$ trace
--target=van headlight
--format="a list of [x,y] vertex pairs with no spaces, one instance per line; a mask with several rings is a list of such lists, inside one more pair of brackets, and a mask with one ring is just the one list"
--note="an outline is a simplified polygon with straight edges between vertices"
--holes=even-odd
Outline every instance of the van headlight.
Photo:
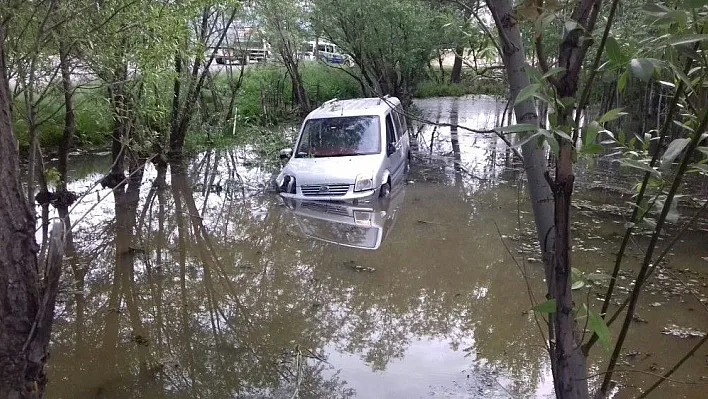
[[279,175],[276,177],[275,182],[278,188],[282,187],[283,183],[284,183],[285,173],[281,171]]
[[356,176],[354,191],[357,192],[362,191],[371,190],[375,188],[374,183],[373,173],[366,174],[360,174]]

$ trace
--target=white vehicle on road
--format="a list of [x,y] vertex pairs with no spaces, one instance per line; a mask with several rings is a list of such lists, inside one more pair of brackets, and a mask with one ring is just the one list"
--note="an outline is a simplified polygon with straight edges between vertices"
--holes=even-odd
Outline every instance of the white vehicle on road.
[[410,141],[402,106],[398,98],[388,96],[381,98],[367,98],[347,100],[330,100],[309,114],[303,122],[294,150],[288,149],[281,151],[281,158],[289,160],[276,179],[277,188],[282,197],[299,199],[336,201],[367,200],[377,197],[388,197],[393,184],[398,184],[407,170],[410,156]]
[[352,59],[348,54],[344,54],[337,45],[324,41],[309,41],[303,44],[301,58],[308,60],[316,61],[318,60],[325,63],[350,67],[354,64]]

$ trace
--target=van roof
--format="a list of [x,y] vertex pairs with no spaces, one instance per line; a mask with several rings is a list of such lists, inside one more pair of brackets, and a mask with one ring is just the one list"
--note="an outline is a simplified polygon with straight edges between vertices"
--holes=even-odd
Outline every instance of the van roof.
[[327,118],[345,116],[378,115],[383,116],[392,107],[400,105],[400,99],[388,96],[380,98],[378,97],[343,100],[332,99],[326,102],[309,114],[306,119]]

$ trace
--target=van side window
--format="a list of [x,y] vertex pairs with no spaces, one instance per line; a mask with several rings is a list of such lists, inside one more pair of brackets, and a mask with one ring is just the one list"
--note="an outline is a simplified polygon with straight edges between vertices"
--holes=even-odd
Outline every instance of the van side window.
[[386,117],[386,130],[387,144],[391,143],[395,144],[397,141],[397,137],[396,139],[394,124],[390,112]]
[[406,121],[404,112],[403,108],[399,105],[395,108],[395,111],[397,118],[398,123],[397,128],[397,132],[398,130],[399,137],[404,135],[407,130],[407,121]]
[[395,128],[396,126],[397,137],[400,138],[404,133],[404,129],[401,122],[401,116],[400,111],[398,107],[395,107],[392,112],[392,116],[394,120]]

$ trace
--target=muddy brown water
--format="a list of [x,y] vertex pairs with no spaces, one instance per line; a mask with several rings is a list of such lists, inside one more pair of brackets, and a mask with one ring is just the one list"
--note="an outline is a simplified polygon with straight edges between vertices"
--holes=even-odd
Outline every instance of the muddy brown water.
[[[73,159],[73,190],[87,194],[72,212],[74,246],[70,247],[56,317],[49,369],[51,398],[230,398],[507,398],[552,397],[552,378],[542,338],[530,310],[529,287],[536,299],[543,297],[543,275],[533,243],[532,221],[520,168],[502,142],[494,137],[414,123],[419,145],[406,183],[394,191],[390,201],[372,207],[337,204],[296,204],[295,210],[284,204],[267,185],[277,167],[262,163],[246,149],[212,151],[160,173],[150,164],[136,181],[115,193],[92,186],[111,165],[107,156],[78,156]],[[672,324],[696,334],[707,331],[708,225],[702,220],[677,246],[644,295],[621,362],[615,397],[634,397],[683,356],[700,338],[662,334]],[[623,197],[607,187],[627,187],[627,182],[611,164],[598,163],[579,172],[579,187],[574,209],[574,266],[588,273],[610,268],[624,225]],[[504,105],[488,97],[420,100],[417,104],[426,119],[489,129],[499,122]],[[708,350],[702,347],[653,397],[700,398],[708,391]],[[645,238],[638,235],[631,246],[627,267],[637,271]],[[590,374],[598,374],[609,352],[596,345]],[[597,307],[601,287],[577,291]],[[631,273],[626,272],[619,284],[625,293]]]

